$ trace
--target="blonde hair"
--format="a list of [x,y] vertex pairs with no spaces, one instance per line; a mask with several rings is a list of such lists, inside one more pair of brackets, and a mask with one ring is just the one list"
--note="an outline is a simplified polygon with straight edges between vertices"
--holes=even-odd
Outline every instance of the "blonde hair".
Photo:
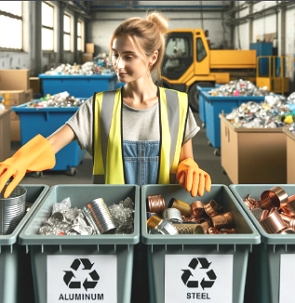
[[161,75],[161,68],[164,55],[165,51],[165,40],[166,36],[165,34],[168,28],[168,20],[162,13],[155,11],[147,14],[146,18],[135,17],[127,19],[120,24],[115,30],[111,38],[110,43],[110,49],[112,48],[112,44],[114,39],[120,36],[126,35],[130,37],[137,46],[144,54],[147,57],[151,56],[157,49],[158,53],[158,57],[156,62],[151,68],[151,73],[153,74],[154,80],[160,79]]

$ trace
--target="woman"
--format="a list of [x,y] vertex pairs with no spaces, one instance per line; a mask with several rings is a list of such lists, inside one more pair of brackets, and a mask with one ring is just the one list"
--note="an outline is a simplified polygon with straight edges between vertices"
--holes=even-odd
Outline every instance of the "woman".
[[[200,169],[193,159],[192,139],[199,130],[192,113],[188,106],[187,94],[159,87],[154,82],[160,78],[160,73],[165,50],[165,34],[168,26],[167,19],[158,12],[152,12],[145,18],[129,18],[117,27],[112,36],[110,42],[112,64],[120,82],[126,83],[123,87],[115,91],[95,93],[93,97],[86,101],[67,123],[46,139],[39,134],[22,147],[10,158],[0,164],[0,193],[10,177],[14,177],[5,190],[4,197],[8,197],[11,192],[22,179],[27,171],[40,171],[54,167],[55,163],[55,154],[66,145],[75,140],[94,157],[93,173],[94,183],[121,184],[159,184],[175,183],[176,179],[192,196],[203,195],[204,189],[210,192],[211,182],[210,176]],[[135,248],[135,260],[132,302],[148,302],[147,281],[145,249],[140,245]]]
[[198,167],[193,158],[192,139],[199,130],[192,113],[188,107],[186,94],[171,90],[160,88],[155,85],[155,80],[159,79],[163,57],[165,52],[165,33],[168,26],[167,19],[158,12],[152,12],[145,18],[131,18],[124,21],[114,32],[110,42],[112,62],[119,81],[126,84],[117,91],[106,93],[97,93],[85,103],[67,123],[46,139],[39,135],[34,138],[22,147],[10,158],[0,164],[0,193],[10,177],[14,177],[4,192],[4,197],[8,197],[11,192],[22,179],[27,171],[40,171],[54,167],[55,163],[55,153],[74,140],[78,141],[79,145],[93,155],[94,161],[94,182],[139,184],[174,183],[176,177],[179,183],[191,192],[191,196],[203,195],[205,189],[209,192],[211,185],[211,180],[209,175]]

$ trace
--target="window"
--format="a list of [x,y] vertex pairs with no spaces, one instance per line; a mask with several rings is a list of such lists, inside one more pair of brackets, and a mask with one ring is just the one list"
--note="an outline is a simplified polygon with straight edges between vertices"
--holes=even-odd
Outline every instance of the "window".
[[69,15],[65,14],[64,15],[64,35],[63,33],[64,39],[64,51],[71,51],[71,17]]
[[84,51],[83,47],[84,43],[83,42],[83,25],[82,21],[78,21],[77,24],[77,50],[80,51]]
[[55,50],[54,49],[54,25],[53,27],[54,21],[54,7],[47,3],[46,2],[42,2],[42,50],[51,51]]
[[4,50],[6,49],[21,50],[23,49],[22,32],[23,23],[22,16],[22,1],[0,1],[0,49]]
[[204,59],[207,55],[202,39],[198,38],[197,39],[197,61],[200,62]]
[[183,75],[187,70],[192,63],[193,58],[192,57],[192,44],[191,42],[192,38],[190,33],[176,33],[167,37],[166,44],[166,50],[164,58],[163,68],[162,75],[170,79],[177,79]]

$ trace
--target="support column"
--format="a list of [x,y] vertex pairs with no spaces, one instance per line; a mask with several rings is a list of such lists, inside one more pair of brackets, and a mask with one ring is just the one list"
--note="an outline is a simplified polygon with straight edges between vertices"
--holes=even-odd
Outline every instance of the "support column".
[[30,57],[30,64],[31,76],[36,76],[41,73],[43,72],[42,67],[42,11],[42,1],[29,1],[29,10],[31,15],[30,16],[33,24],[34,25],[30,27],[31,35],[30,39],[31,43],[30,50],[29,49]]

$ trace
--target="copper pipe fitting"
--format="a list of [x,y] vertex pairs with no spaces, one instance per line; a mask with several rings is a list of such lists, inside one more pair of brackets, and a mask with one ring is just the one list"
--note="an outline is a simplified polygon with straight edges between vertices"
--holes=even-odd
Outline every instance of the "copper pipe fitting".
[[289,215],[281,214],[280,215],[281,217],[285,223],[290,229],[295,230],[295,218],[293,217],[294,218],[287,216]]
[[149,212],[161,213],[164,209],[166,209],[165,201],[163,196],[161,195],[154,195],[152,196],[148,196],[147,199],[147,208]]
[[188,203],[174,198],[170,200],[168,207],[171,208],[175,208],[179,209],[182,215],[185,216],[190,216],[191,212],[191,205]]
[[204,203],[201,201],[194,201],[191,205],[191,215],[196,218],[200,218],[202,215],[204,211]]
[[287,226],[281,217],[277,209],[273,209],[266,218],[260,221],[260,223],[266,232],[269,233],[275,234],[280,232],[287,227]]
[[290,202],[284,203],[282,204],[280,208],[281,211],[285,214],[289,216],[295,217],[295,200]]
[[233,223],[233,217],[231,213],[229,212],[227,212],[213,217],[211,218],[212,220],[213,226],[217,229],[225,228],[229,228],[232,227]]
[[263,191],[260,198],[260,207],[264,209],[270,209],[274,207],[276,208],[280,208],[281,204],[287,203],[288,201],[288,196],[286,192],[280,187],[276,187],[278,186],[274,187],[269,190]]
[[201,223],[199,223],[200,227],[201,225],[203,229],[205,234],[209,233],[208,232],[208,230],[211,226],[212,228],[211,222],[206,220]]
[[215,200],[211,199],[208,203],[204,205],[204,209],[206,213],[207,213],[209,217],[213,217],[219,215],[219,211],[221,210],[221,206],[217,204]]
[[260,220],[262,220],[266,218],[269,214],[271,211],[269,210],[263,210]]

